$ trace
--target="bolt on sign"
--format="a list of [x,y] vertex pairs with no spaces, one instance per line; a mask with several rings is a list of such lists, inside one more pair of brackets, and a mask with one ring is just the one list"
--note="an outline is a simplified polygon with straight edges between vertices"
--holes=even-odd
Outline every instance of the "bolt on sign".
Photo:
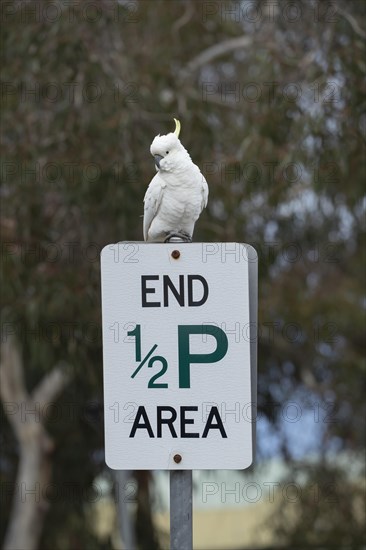
[[245,469],[252,463],[256,398],[257,273],[257,254],[251,246],[237,243],[175,243],[163,244],[122,242],[106,246],[101,253],[106,464],[114,469]]

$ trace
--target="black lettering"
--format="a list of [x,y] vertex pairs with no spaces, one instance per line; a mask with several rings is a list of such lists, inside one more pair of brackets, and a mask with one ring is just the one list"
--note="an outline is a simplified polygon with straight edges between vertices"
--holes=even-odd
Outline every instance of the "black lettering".
[[[144,406],[139,406],[129,437],[131,438],[135,436],[137,429],[145,429],[148,431],[149,435],[150,438],[154,438],[154,434],[152,429]],[[144,422],[140,423],[140,418],[143,418]]]
[[142,303],[142,307],[160,307],[160,302],[147,302],[146,294],[150,293],[155,293],[155,289],[153,288],[147,288],[145,283],[149,280],[159,280],[159,276],[157,275],[144,275],[142,276],[141,277],[141,281]]
[[[227,435],[226,433],[220,416],[217,407],[213,406],[210,411],[204,431],[202,435],[202,438],[206,438],[210,429],[219,429],[222,437],[227,439]],[[213,418],[215,417],[217,422],[214,425],[213,421]]]
[[168,307],[168,288],[170,289],[180,306],[184,306],[184,276],[179,274],[179,293],[168,275],[163,275],[163,283],[164,303],[164,307]]
[[197,438],[199,437],[199,433],[186,433],[185,428],[186,424],[194,424],[194,420],[192,419],[186,419],[185,416],[186,411],[198,411],[198,407],[196,406],[182,406],[180,409],[180,421],[181,437],[184,438]]
[[[173,424],[177,417],[177,414],[174,408],[169,406],[157,406],[157,437],[160,438],[162,437],[162,424],[167,424],[169,428],[171,434],[173,438],[178,438]],[[163,418],[162,413],[166,411],[171,413],[170,418]]]
[[[209,291],[207,282],[205,278],[199,275],[188,275],[188,306],[200,306],[204,304],[207,300]],[[203,295],[200,300],[194,301],[193,296],[193,282],[194,280],[202,282],[203,288]]]

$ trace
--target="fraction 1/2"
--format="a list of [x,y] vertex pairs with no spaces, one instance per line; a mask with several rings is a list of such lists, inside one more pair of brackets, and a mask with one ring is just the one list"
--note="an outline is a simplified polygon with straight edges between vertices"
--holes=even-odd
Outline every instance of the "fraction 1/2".
[[168,366],[168,362],[164,357],[160,356],[156,356],[150,357],[158,346],[156,343],[150,350],[141,362],[141,325],[137,324],[134,330],[126,332],[128,336],[135,336],[135,358],[136,362],[140,362],[139,364],[131,376],[131,378],[135,378],[135,377],[149,358],[147,366],[149,369],[153,366],[155,362],[160,362],[162,367],[160,371],[151,378],[148,384],[148,388],[167,388],[169,384],[165,383],[156,383],[155,381],[159,378],[166,373]]

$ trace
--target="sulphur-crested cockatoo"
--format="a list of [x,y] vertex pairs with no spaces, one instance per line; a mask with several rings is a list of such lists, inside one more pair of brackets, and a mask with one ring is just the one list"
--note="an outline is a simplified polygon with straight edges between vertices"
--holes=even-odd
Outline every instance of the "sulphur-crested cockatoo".
[[174,118],[176,126],[175,131],[166,135],[155,137],[150,148],[151,153],[154,157],[157,173],[149,185],[144,198],[144,215],[143,226],[144,240],[151,242],[164,242],[174,235],[191,242],[195,223],[203,209],[207,205],[208,195],[208,185],[199,168],[193,163],[189,154],[179,140],[180,122]]

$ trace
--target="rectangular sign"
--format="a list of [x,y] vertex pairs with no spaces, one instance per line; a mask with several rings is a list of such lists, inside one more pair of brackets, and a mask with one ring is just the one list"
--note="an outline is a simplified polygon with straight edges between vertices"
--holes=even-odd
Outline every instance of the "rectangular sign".
[[101,254],[106,464],[113,469],[244,469],[252,464],[254,427],[253,416],[256,400],[256,386],[257,254],[251,246],[237,243],[180,243],[158,244],[124,242],[106,246]]

